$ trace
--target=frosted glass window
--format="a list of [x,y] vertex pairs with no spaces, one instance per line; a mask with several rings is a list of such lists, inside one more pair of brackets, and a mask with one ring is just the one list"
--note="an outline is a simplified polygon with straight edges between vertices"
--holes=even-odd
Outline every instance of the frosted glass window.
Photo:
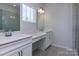
[[22,20],[25,21],[26,19],[26,12],[25,11],[27,10],[25,5],[23,3],[22,6]]
[[24,4],[22,4],[22,20],[33,23],[36,23],[36,10]]
[[33,10],[31,7],[31,19],[32,23],[34,21],[33,18],[33,13],[34,15]]
[[36,15],[36,10],[33,10],[33,18],[35,23],[36,21],[36,17],[37,13]]
[[29,21],[31,21],[31,17],[30,12],[31,14],[30,10],[31,12],[30,7],[26,6],[26,9],[27,13],[26,11],[27,21],[31,22]]

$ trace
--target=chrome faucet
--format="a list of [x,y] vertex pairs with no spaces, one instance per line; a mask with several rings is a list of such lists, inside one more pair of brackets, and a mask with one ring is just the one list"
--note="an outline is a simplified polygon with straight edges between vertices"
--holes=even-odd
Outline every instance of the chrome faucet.
[[9,30],[10,31],[6,31],[5,34],[6,37],[11,36],[12,36],[12,32]]

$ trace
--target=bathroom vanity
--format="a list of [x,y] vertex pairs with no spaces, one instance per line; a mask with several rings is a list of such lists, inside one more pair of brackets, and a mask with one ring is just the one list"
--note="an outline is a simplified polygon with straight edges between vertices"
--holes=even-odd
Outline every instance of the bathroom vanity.
[[38,48],[42,50],[44,50],[48,48],[52,43],[52,42],[51,38],[52,40],[51,36],[52,34],[51,33],[53,32],[49,31],[41,31],[43,32],[38,32],[32,35],[32,45],[33,51]]
[[[40,13],[38,16],[40,17],[37,17],[37,10],[30,7],[29,8],[33,11],[32,13],[35,13],[29,17],[25,16],[29,13],[27,13],[28,11],[27,10],[28,4],[26,7],[26,4],[16,4],[15,3],[16,7],[17,8],[13,7],[13,4],[0,4],[0,6],[4,7],[6,9],[0,9],[0,19],[1,17],[0,22],[0,32],[3,32],[1,33],[0,34],[0,56],[32,56],[33,47],[35,49],[39,47],[40,49],[44,50],[49,47],[50,44],[51,46],[51,41],[52,43],[50,35],[51,31],[43,31],[44,29],[44,25],[43,14],[42,17]],[[5,37],[5,31],[7,35],[7,32],[10,32],[11,35],[11,31],[12,33],[13,31],[12,36],[6,35]],[[32,14],[29,12],[30,14],[28,15]],[[25,6],[24,8],[22,7]],[[25,19],[27,18],[28,20]],[[30,32],[30,36],[29,34]],[[20,8],[21,7],[23,8]],[[31,19],[32,18],[34,19]],[[6,37],[7,36],[9,37]]]
[[18,35],[14,35],[10,37],[8,37],[0,36],[0,56],[32,56],[32,36],[30,35],[20,34],[16,34]]
[[[44,32],[38,32],[34,34],[29,35],[20,33],[21,32],[15,32],[15,35],[13,32],[13,35],[8,37],[5,37],[4,33],[1,34],[0,32],[0,56],[32,56],[33,47],[34,49],[39,47],[41,50],[44,50],[49,47],[50,44],[51,46],[51,39],[50,35],[51,31],[46,31]],[[35,48],[34,46],[35,44]],[[37,43],[37,44],[36,45],[36,43]]]

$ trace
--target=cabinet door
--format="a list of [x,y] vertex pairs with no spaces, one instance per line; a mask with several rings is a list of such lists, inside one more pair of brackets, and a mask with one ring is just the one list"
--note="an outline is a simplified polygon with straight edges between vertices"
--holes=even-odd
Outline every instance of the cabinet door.
[[46,38],[43,43],[45,43],[43,45],[45,46],[43,46],[45,50],[47,48],[51,45],[51,43],[50,32],[47,32],[46,34]]
[[46,42],[47,48],[49,46],[51,41],[50,42],[50,37],[48,32],[46,38]]
[[20,56],[20,52],[15,52],[9,55],[10,56]]
[[24,46],[21,51],[21,55],[24,56],[32,56],[32,44],[27,44],[29,45]]
[[15,51],[12,51],[8,53],[7,53],[4,55],[2,56],[20,56],[20,51],[13,50]]

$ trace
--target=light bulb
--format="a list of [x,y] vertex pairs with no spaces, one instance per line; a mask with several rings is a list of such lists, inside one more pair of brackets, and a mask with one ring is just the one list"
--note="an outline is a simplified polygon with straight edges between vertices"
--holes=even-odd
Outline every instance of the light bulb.
[[15,3],[13,6],[16,7]]
[[38,13],[43,14],[44,12],[43,8],[39,8],[41,9],[38,9]]

